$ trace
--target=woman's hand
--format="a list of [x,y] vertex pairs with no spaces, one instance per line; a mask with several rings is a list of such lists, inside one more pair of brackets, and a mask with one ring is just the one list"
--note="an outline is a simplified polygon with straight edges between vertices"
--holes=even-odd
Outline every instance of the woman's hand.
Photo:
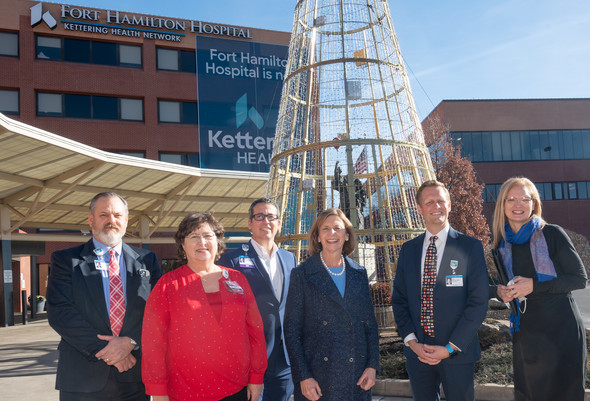
[[519,277],[514,278],[514,284],[508,287],[512,294],[513,298],[518,298],[525,297],[533,292],[533,278]]
[[501,299],[502,301],[506,303],[511,301],[514,299],[513,296],[513,291],[512,291],[506,286],[502,285],[498,285],[497,288],[497,294]]
[[247,397],[249,401],[257,401],[260,396],[262,392],[263,386],[262,384],[248,384],[247,387]]
[[319,400],[322,395],[321,389],[320,389],[319,385],[315,379],[310,378],[304,380],[300,382],[302,393],[308,400],[315,401]]
[[169,401],[169,397],[166,395],[164,396],[152,396],[152,401]]
[[366,391],[370,389],[374,386],[376,379],[376,369],[372,368],[366,368],[357,383],[357,385],[361,387],[362,389]]

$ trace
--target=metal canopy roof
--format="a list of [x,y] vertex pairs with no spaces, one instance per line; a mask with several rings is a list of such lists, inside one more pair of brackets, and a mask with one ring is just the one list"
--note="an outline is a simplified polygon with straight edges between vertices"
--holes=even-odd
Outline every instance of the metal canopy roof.
[[[17,228],[34,228],[88,231],[88,207],[93,195],[103,191],[115,191],[124,197],[129,205],[129,222],[127,236],[138,237],[145,240],[160,232],[175,232],[179,223],[188,212],[212,211],[227,231],[247,231],[248,207],[254,199],[264,196],[268,177],[268,173],[262,173],[201,169],[106,152],[59,136],[8,118],[0,113],[0,209],[2,213],[2,236],[9,235]],[[10,214],[10,227],[6,220]]]

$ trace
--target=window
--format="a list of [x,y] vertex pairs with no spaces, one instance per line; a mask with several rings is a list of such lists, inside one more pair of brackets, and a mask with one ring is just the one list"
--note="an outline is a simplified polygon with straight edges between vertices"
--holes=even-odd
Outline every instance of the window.
[[172,101],[158,100],[158,122],[171,123],[197,124],[197,107],[196,102],[186,102]]
[[63,60],[67,61],[85,63],[91,63],[90,41],[84,40],[64,38],[63,41]]
[[139,46],[124,45],[120,44],[122,45],[118,45],[119,49],[119,65],[123,66],[140,67],[142,66],[142,58],[141,47]]
[[0,112],[7,114],[19,114],[19,90],[14,90],[0,89]]
[[196,72],[196,55],[194,51],[177,50],[161,48],[157,48],[157,69],[162,70],[186,72]]
[[143,121],[143,117],[144,113],[143,108],[143,99],[120,99],[121,111],[121,120],[128,120]]
[[590,193],[588,191],[588,182],[577,182],[578,194],[578,199],[588,199],[590,195]]
[[[561,200],[590,199],[590,181],[582,181],[578,182],[565,182],[543,183],[535,183],[542,201]],[[487,203],[491,203],[496,202],[499,191],[502,184],[489,184],[485,185],[482,193],[483,201]]]
[[74,118],[96,119],[109,120],[122,120],[143,121],[143,100],[139,99],[119,98],[115,97],[71,94],[65,94],[43,93],[37,93],[37,114],[41,116],[54,116]]
[[142,67],[141,46],[118,44],[109,42],[91,41],[87,40],[53,37],[37,36],[37,58],[54,60],[96,64],[101,65],[107,65],[131,67]]
[[63,105],[62,104],[62,94],[38,93],[37,98],[37,114],[43,116],[62,116]]
[[199,160],[199,155],[195,153],[160,153],[159,156],[160,161],[177,164],[195,167],[200,167]]
[[62,60],[62,46],[60,38],[37,36],[37,58],[41,59]]
[[571,183],[567,183],[568,198],[571,199],[577,199],[578,197],[577,190],[577,186],[575,182],[569,182]]
[[562,189],[562,183],[553,183],[553,187],[554,199],[557,200],[561,200],[564,198]]
[[18,50],[18,46],[19,38],[17,33],[4,32],[0,32],[0,55],[7,56],[14,56],[18,57],[19,54]]
[[558,131],[498,131],[476,132],[456,132],[451,134],[455,145],[462,144],[461,155],[474,162],[513,161],[540,160],[567,160],[590,159],[590,130],[564,130]]

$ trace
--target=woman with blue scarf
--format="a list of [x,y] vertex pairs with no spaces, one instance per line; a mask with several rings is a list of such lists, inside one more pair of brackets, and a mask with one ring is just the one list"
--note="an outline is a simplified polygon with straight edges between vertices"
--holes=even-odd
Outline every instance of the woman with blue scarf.
[[515,400],[539,401],[569,400],[584,400],[584,385],[586,373],[586,339],[583,321],[570,291],[584,288],[587,280],[585,269],[568,236],[561,227],[545,223],[541,216],[542,209],[539,194],[533,182],[523,177],[512,177],[502,185],[495,208],[493,226],[494,246],[501,255],[510,282],[507,286],[497,285],[497,295],[505,302],[519,299],[517,315],[511,315],[511,327],[513,335],[513,357]]

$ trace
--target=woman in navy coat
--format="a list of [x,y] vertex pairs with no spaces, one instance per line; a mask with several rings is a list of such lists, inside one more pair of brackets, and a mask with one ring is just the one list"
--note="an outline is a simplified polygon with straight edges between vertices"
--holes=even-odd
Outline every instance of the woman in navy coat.
[[370,294],[366,270],[347,256],[355,250],[356,239],[351,223],[340,209],[329,209],[319,214],[309,233],[309,250],[311,257],[292,271],[286,307],[284,334],[295,385],[295,400],[356,401],[371,400],[371,389],[374,384],[379,363],[378,329]]

